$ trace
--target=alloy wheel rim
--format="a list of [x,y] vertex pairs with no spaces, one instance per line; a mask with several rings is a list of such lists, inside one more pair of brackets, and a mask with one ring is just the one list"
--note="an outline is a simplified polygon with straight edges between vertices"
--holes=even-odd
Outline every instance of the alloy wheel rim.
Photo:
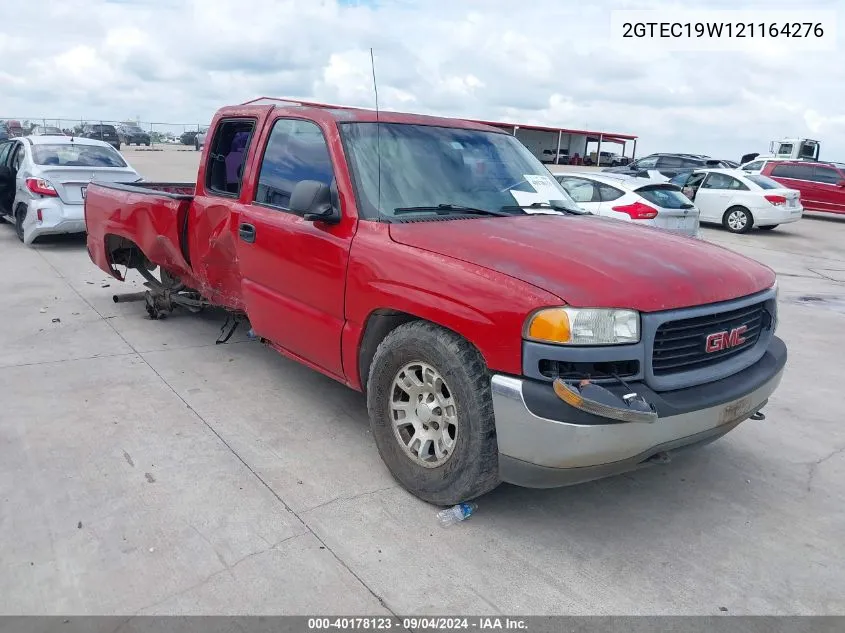
[[745,227],[747,223],[747,218],[744,212],[738,211],[733,211],[728,218],[728,223],[731,228],[735,230],[739,230]]
[[429,364],[421,361],[414,361],[401,368],[393,380],[390,397],[390,415],[395,437],[406,454],[413,462],[427,468],[435,468],[443,465],[452,457],[457,440],[458,428],[458,419],[455,401],[451,390],[439,372]]

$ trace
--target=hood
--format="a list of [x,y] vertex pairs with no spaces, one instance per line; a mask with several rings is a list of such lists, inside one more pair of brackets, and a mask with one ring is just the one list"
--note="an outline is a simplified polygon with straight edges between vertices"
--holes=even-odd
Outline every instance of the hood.
[[621,221],[591,216],[526,215],[522,216],[400,223],[390,224],[390,237],[397,242],[484,267],[531,284],[555,295],[574,307],[619,307],[649,312],[687,307],[729,300],[761,291],[771,286],[776,278],[772,269],[729,250],[703,241]]

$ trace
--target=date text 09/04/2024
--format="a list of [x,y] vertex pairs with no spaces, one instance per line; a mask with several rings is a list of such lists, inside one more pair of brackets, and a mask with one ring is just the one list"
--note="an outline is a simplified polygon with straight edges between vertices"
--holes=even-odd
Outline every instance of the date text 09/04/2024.
[[820,38],[824,36],[824,28],[821,23],[807,22],[700,22],[626,22],[622,24],[623,38],[752,38]]
[[323,618],[317,617],[308,619],[308,630],[391,630],[395,627],[399,629],[423,631],[446,630],[519,630],[526,631],[528,627],[526,621],[520,618],[498,617],[424,617],[415,617],[394,618],[386,617],[330,617]]

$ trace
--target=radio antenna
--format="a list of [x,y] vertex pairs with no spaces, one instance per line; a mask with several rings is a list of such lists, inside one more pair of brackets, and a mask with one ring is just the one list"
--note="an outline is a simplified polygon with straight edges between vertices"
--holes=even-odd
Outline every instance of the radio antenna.
[[377,151],[377,208],[378,218],[381,219],[380,193],[381,183],[381,165],[380,142],[380,115],[375,65],[373,47],[370,48],[371,66],[375,101],[376,123]]

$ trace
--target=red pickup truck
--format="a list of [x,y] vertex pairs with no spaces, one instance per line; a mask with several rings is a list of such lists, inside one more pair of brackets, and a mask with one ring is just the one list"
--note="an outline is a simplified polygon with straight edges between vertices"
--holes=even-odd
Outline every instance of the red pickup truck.
[[248,319],[256,335],[268,346],[367,395],[370,421],[379,452],[394,477],[412,493],[434,504],[451,504],[477,497],[505,481],[529,487],[564,486],[667,461],[676,450],[712,441],[750,417],[762,420],[761,410],[780,381],[788,352],[777,336],[777,278],[771,269],[723,248],[653,229],[593,216],[577,207],[548,171],[515,137],[497,129],[459,120],[345,108],[255,105],[224,107],[214,116],[195,185],[91,183],[85,203],[89,256],[97,266],[120,280],[122,266],[137,269],[148,281],[147,308],[154,317],[180,306],[194,311],[209,305],[225,308],[235,318]]

